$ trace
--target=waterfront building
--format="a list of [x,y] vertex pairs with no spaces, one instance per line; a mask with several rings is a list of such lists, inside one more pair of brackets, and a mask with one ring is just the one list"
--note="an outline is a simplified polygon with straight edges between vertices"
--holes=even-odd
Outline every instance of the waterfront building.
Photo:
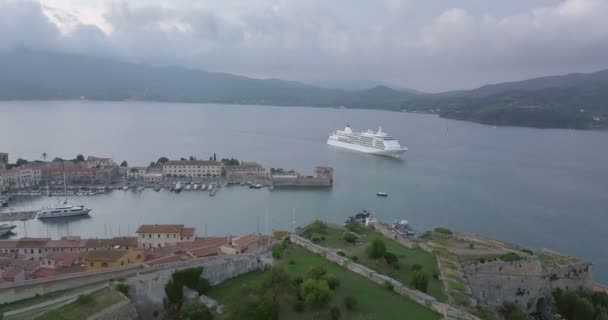
[[18,167],[6,170],[0,170],[0,190],[7,189],[23,188],[35,186],[39,184],[41,180],[42,174],[41,169],[37,166],[28,164]]
[[151,224],[149,225],[141,225],[136,232],[138,235],[138,248],[159,248],[176,245],[178,242],[191,241],[195,241],[195,228],[184,227],[184,225]]
[[235,237],[229,237],[227,243],[224,245],[220,246],[219,251],[220,254],[229,254],[227,255],[241,254],[251,250],[254,250],[264,245],[268,245],[272,238],[268,236],[263,236],[259,234],[249,234]]
[[186,177],[190,178],[205,177],[219,177],[222,172],[222,165],[220,162],[211,160],[210,161],[194,160],[180,160],[178,161],[169,161],[163,164],[162,172],[165,177]]
[[226,174],[226,179],[228,183],[237,183],[251,181],[268,180],[268,174],[265,168],[261,165],[257,163],[253,162],[244,162],[239,165],[225,165],[224,170]]
[[143,262],[143,252],[140,250],[135,250],[131,249],[127,250],[119,250],[106,249],[102,250],[97,250],[88,253],[85,259],[85,266],[87,271],[109,268],[114,268],[134,264]]
[[59,182],[63,183],[64,175],[68,183],[92,182],[95,178],[95,169],[87,167],[86,164],[80,163],[75,163],[71,161],[58,161],[56,162],[47,162],[41,165],[40,166],[42,174],[42,181],[51,183],[55,182],[59,183]]
[[127,170],[127,179],[130,180],[143,180],[143,178],[146,173],[147,167],[129,167]]
[[90,168],[99,168],[110,167],[114,166],[114,161],[110,158],[101,158],[92,156],[88,156],[85,162],[87,167]]

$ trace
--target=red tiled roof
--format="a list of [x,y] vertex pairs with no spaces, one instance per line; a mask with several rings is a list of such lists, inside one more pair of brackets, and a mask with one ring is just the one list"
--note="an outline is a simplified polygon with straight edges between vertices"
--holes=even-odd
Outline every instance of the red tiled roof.
[[142,225],[137,229],[136,233],[180,233],[184,226],[183,224],[181,225],[157,224],[153,225],[143,224],[145,225]]
[[88,252],[88,254],[86,260],[89,261],[115,261],[127,254],[128,250],[95,250]]
[[24,268],[21,266],[15,266],[5,270],[2,274],[2,278],[6,280],[14,280],[14,279],[19,273],[24,272]]
[[0,248],[16,248],[18,244],[19,240],[1,240],[0,243]]
[[195,233],[195,228],[191,228],[187,227],[189,228],[183,228],[181,231],[181,236],[186,236],[193,237]]
[[261,239],[260,235],[251,234],[249,235],[245,235],[232,238],[232,245],[238,247],[246,247],[252,244],[257,242]]
[[187,251],[194,256],[198,258],[202,257],[213,256],[218,255],[219,246],[208,246],[210,247],[205,247],[199,248],[192,250]]
[[76,266],[65,267],[59,268],[40,268],[33,272],[32,275],[33,279],[52,277],[66,274],[84,272],[86,271],[86,267],[78,265]]
[[146,262],[147,265],[153,266],[155,265],[167,263],[181,261],[186,260],[188,259],[180,255],[173,255],[175,254],[167,256],[152,260]]
[[212,246],[210,245],[220,246],[226,243],[226,237],[198,237],[193,241],[188,241],[178,242],[177,245],[178,247],[186,249],[193,249],[203,247]]

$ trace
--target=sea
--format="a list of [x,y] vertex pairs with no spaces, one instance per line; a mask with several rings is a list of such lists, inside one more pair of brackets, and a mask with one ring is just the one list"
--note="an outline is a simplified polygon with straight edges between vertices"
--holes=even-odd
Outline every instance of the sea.
[[[198,235],[221,236],[281,229],[290,230],[318,218],[340,224],[349,216],[367,208],[382,221],[407,220],[419,231],[441,226],[535,248],[547,248],[593,261],[595,280],[608,283],[608,132],[488,126],[469,122],[444,119],[434,115],[372,110],[268,106],[137,102],[47,101],[0,102],[0,152],[8,152],[12,163],[18,158],[37,160],[46,152],[49,157],[73,158],[78,154],[112,158],[119,163],[125,160],[131,165],[144,166],[162,156],[174,159],[193,156],[203,160],[213,156],[259,162],[267,168],[294,169],[309,176],[317,165],[334,167],[334,184],[332,189],[278,190],[255,190],[239,186],[224,187],[212,198],[205,192],[114,191],[104,195],[71,198],[70,202],[83,204],[93,209],[89,218],[18,222],[15,237],[59,237],[69,235],[88,237],[133,236],[139,224],[183,224],[196,227]],[[355,130],[376,129],[380,126],[410,150],[400,159],[375,156],[326,146],[328,134],[348,124]],[[57,198],[35,197],[12,202],[10,210],[32,210],[58,202]],[[376,192],[386,192],[389,197],[377,197]]]

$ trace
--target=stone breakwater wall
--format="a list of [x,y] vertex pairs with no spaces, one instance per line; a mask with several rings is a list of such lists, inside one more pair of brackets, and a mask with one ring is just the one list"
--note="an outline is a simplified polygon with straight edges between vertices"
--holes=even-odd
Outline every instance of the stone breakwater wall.
[[438,301],[433,297],[417,290],[411,289],[405,286],[400,282],[390,277],[380,274],[373,270],[362,265],[358,264],[347,258],[337,254],[335,250],[323,247],[315,244],[302,237],[295,235],[291,235],[290,239],[295,244],[303,247],[312,252],[320,255],[330,261],[337,263],[343,267],[368,279],[381,285],[385,285],[389,283],[393,286],[394,291],[418,303],[426,306],[443,315],[447,318],[454,319],[478,320],[480,319],[460,309]]
[[481,304],[496,308],[506,301],[514,302],[527,312],[543,312],[551,296],[552,291],[557,288],[568,289],[584,288],[591,289],[592,283],[591,264],[587,262],[573,263],[547,269],[535,255],[517,261],[509,262],[498,260],[462,266],[475,300]]
[[202,277],[206,279],[213,285],[220,283],[226,280],[242,274],[257,270],[262,270],[270,265],[268,261],[258,255],[251,255],[245,254],[241,255],[231,255],[210,257],[164,265],[164,269],[151,272],[141,273],[126,280],[130,288],[129,294],[140,316],[145,319],[153,318],[153,311],[162,311],[165,294],[164,287],[170,279],[173,272],[182,269],[201,266],[204,267]]

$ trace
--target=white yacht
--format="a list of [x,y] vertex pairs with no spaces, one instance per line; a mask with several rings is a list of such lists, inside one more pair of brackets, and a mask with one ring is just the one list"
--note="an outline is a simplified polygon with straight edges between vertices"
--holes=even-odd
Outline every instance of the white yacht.
[[68,201],[63,201],[58,205],[41,209],[38,213],[37,216],[38,219],[54,218],[88,215],[91,209],[86,207],[82,205],[71,205],[66,202]]
[[3,236],[9,233],[16,227],[15,225],[7,224],[0,224],[0,236]]
[[389,136],[384,132],[383,132],[381,127],[375,132],[371,130],[364,132],[353,132],[350,126],[348,124],[344,130],[338,130],[331,134],[327,140],[327,144],[333,146],[371,154],[398,157],[409,149],[405,147],[402,147],[395,137]]

